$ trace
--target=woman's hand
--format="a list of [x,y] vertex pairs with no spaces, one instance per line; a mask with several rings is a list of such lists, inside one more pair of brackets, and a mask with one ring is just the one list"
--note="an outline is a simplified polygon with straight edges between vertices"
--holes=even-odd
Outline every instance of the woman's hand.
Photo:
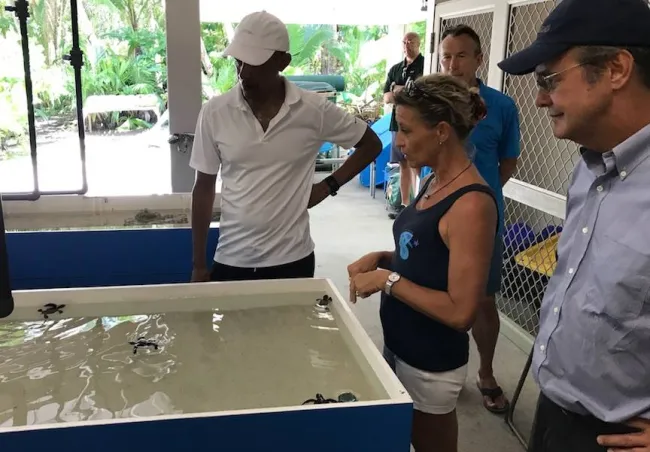
[[365,273],[374,271],[378,268],[379,264],[382,254],[381,252],[374,252],[366,255],[351,264],[347,267],[348,273],[350,279],[361,273]]
[[380,269],[367,272],[359,273],[350,278],[350,302],[356,303],[357,297],[366,298],[374,294],[383,290],[391,272],[388,270]]

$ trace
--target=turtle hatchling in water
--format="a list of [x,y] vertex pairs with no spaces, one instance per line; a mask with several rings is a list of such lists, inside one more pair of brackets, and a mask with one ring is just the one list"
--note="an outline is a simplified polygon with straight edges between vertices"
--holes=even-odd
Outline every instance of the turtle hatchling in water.
[[62,309],[66,306],[65,304],[59,305],[52,303],[47,303],[40,309],[38,309],[38,313],[39,312],[43,315],[44,319],[48,319],[49,315],[57,313],[62,314],[63,310]]

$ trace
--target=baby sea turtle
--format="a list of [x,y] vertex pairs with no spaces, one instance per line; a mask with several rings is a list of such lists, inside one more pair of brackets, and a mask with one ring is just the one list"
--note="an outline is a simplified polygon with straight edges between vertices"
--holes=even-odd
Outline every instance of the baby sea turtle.
[[322,298],[318,300],[320,305],[328,305],[332,302],[332,298],[329,295],[325,294]]
[[358,401],[356,395],[350,392],[344,392],[339,395],[337,399],[338,399],[338,402],[345,403],[355,402]]
[[338,403],[338,401],[333,399],[326,399],[322,394],[318,393],[317,393],[314,399],[309,399],[302,403],[302,405],[313,404],[321,404]]
[[329,306],[333,300],[332,299],[329,295],[325,294],[322,298],[318,299],[317,300],[316,309],[321,312],[325,312],[329,311]]
[[38,313],[39,312],[43,315],[44,319],[48,319],[51,314],[59,313],[63,313],[62,309],[66,306],[65,304],[59,305],[52,303],[47,303],[40,309],[38,309]]
[[156,350],[158,350],[158,346],[157,343],[151,340],[148,340],[144,337],[138,337],[136,341],[130,341],[129,344],[133,346],[133,354],[137,354],[137,352],[138,348],[145,347],[152,347]]

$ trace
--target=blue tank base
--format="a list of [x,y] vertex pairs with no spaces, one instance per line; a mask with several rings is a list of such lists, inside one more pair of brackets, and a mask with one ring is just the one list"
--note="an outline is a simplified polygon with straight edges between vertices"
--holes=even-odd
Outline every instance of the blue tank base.
[[[87,287],[164,284],[186,282],[190,279],[192,267],[192,248],[191,229],[187,227],[123,229],[82,229],[66,231],[32,231],[7,233],[7,245],[13,290],[24,290]],[[206,252],[206,263],[212,261],[219,235],[219,227],[211,227]]]

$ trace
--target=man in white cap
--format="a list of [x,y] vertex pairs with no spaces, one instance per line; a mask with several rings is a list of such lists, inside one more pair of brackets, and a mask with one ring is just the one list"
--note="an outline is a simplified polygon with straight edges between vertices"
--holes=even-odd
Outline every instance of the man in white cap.
[[[315,268],[314,245],[310,235],[308,209],[336,194],[338,189],[353,178],[375,159],[381,150],[381,142],[365,122],[353,116],[318,94],[300,89],[279,74],[291,63],[288,31],[285,25],[276,17],[262,10],[246,16],[237,27],[234,38],[223,54],[235,58],[239,83],[225,94],[213,97],[202,108],[198,118],[190,165],[197,173],[192,195],[193,281],[216,281],[313,277]],[[313,184],[315,164],[319,149],[324,142],[331,142],[347,149],[354,147],[355,151],[339,169],[319,183]],[[220,235],[212,269],[208,268],[205,259],[207,236],[212,214],[217,173],[221,170],[222,182]]]

